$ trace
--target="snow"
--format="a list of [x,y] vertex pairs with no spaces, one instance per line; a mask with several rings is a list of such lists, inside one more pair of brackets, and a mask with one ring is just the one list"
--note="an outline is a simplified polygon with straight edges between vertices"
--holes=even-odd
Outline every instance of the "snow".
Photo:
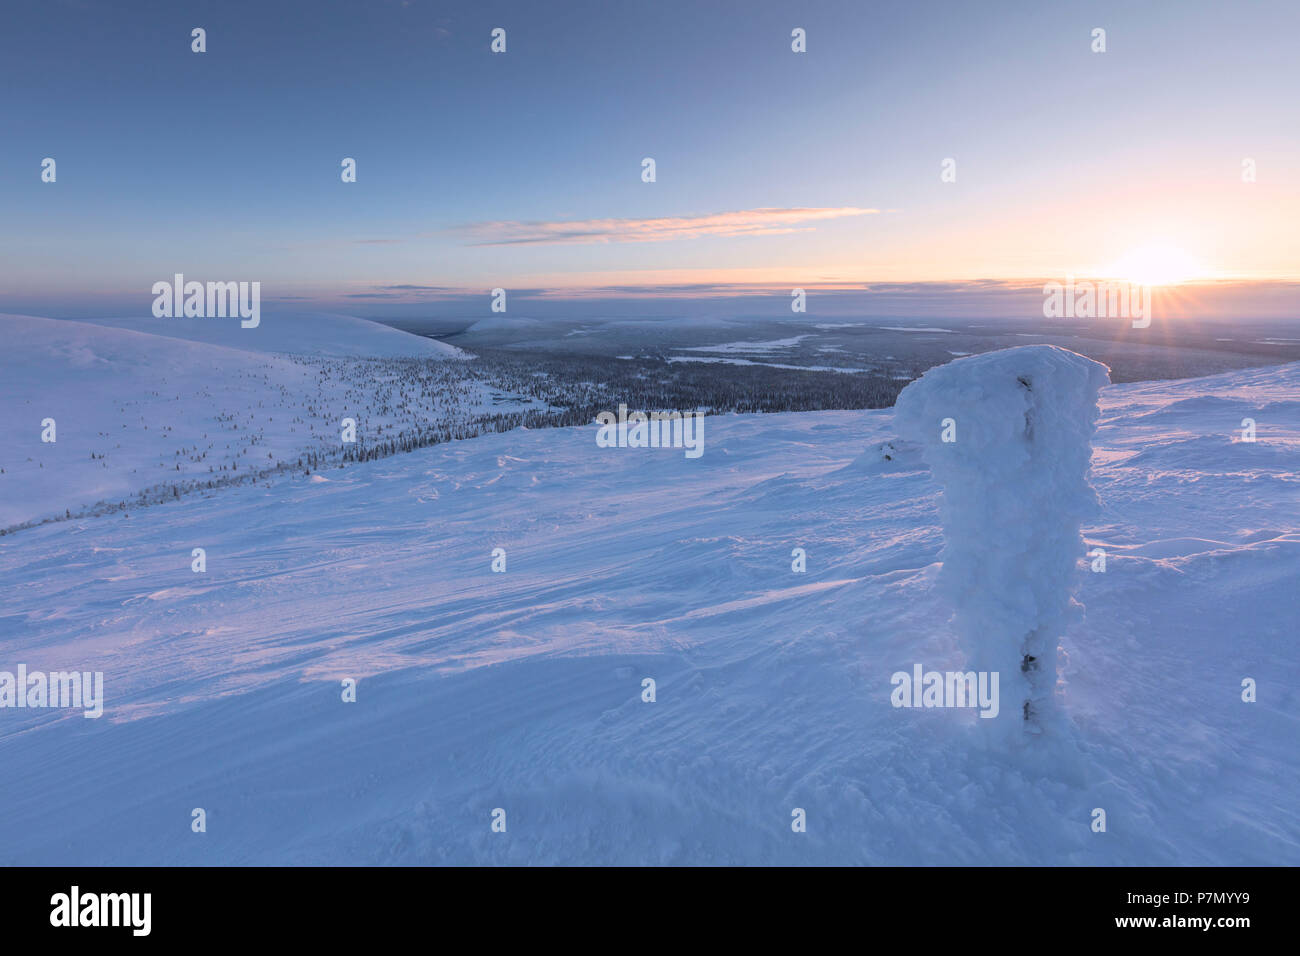
[[716,356],[671,356],[666,359],[669,364],[688,362],[712,364],[722,364],[742,366],[755,366],[806,371],[822,371],[848,373],[861,373],[872,372],[871,368],[857,368],[814,365],[800,365],[785,363],[765,362],[739,358],[727,358]]
[[975,672],[998,673],[1007,702],[995,727],[1004,740],[1021,737],[1018,716],[1039,733],[1048,721],[1054,722],[1059,639],[1079,608],[1072,595],[1079,560],[1084,552],[1079,532],[1081,520],[1094,514],[1098,501],[1087,480],[1099,389],[1109,383],[1108,368],[1076,353],[1056,346],[1024,346],[961,359],[931,369],[903,390],[895,405],[896,426],[901,436],[919,443],[922,456],[944,492],[939,502],[945,540],[939,583],[956,612],[954,622]]
[[[1062,710],[1073,727],[1069,755],[1044,735],[1013,751],[978,747],[981,720],[973,710],[893,708],[889,675],[919,662],[936,671],[965,667],[969,653],[941,588],[939,486],[886,410],[713,417],[703,458],[595,447],[595,427],[513,431],[307,476],[299,474],[142,509],[57,522],[0,536],[0,668],[103,670],[106,713],[95,721],[69,711],[0,710],[0,763],[22,771],[0,776],[0,864],[389,863],[1300,864],[1295,581],[1300,574],[1300,364],[1200,379],[1103,387],[1092,464],[1101,510],[1083,526],[1085,546],[1109,552],[1105,573],[1082,572],[1077,588],[1088,615],[1065,629]],[[151,384],[127,342],[82,332],[46,368],[87,370],[104,403],[138,401]],[[226,371],[247,358],[181,348],[165,360],[186,375],[208,354]],[[27,422],[5,438],[6,462],[37,433]],[[207,810],[207,833],[190,832],[192,808]],[[341,702],[342,679],[359,679],[356,703]],[[1241,702],[1242,679],[1258,681],[1258,703]],[[206,548],[207,572],[191,572],[192,548]],[[489,570],[494,547],[508,552],[506,573]],[[1089,830],[1095,807],[1107,810],[1108,832]],[[791,832],[793,808],[807,811],[807,833]],[[791,571],[794,547],[807,550],[807,573]],[[1258,421],[1256,442],[1240,440],[1244,417]],[[507,810],[507,833],[489,828],[496,807]],[[642,702],[643,678],[657,681],[657,700]],[[59,446],[85,441],[60,422]]]
[[152,316],[90,320],[94,324],[215,345],[251,352],[269,352],[332,357],[395,358],[399,357],[438,358],[465,358],[467,353],[445,343],[356,317],[324,313],[266,313],[256,328],[242,328],[238,320],[218,318],[156,318]]
[[[0,315],[0,336],[6,344],[0,388],[8,413],[0,422],[0,447],[6,449],[0,463],[0,527],[123,495],[174,475],[175,450],[220,441],[223,453],[231,425],[216,418],[225,407],[248,409],[270,399],[272,386],[307,392],[310,377],[306,369],[280,358],[78,322]],[[259,458],[283,445],[292,424],[287,413],[270,436],[262,436]],[[41,423],[51,417],[56,423],[55,442],[40,443]],[[201,465],[186,458],[187,474],[197,474]],[[161,448],[173,456],[163,462]]]
[[502,331],[518,331],[523,329],[542,330],[549,328],[552,324],[545,321],[533,318],[499,315],[477,320],[467,327],[465,331],[469,333],[495,332]]
[[931,333],[953,333],[954,330],[936,327],[893,326],[875,327],[882,330],[906,332]]
[[[283,323],[268,315],[256,329],[241,329],[237,320],[165,319],[140,322],[199,335],[199,340],[121,328],[113,325],[0,314],[0,401],[9,411],[0,421],[0,529],[124,500],[142,491],[213,479],[293,464],[305,452],[338,452],[342,418],[355,417],[362,440],[402,424],[425,424],[500,406],[485,390],[470,386],[452,395],[438,387],[440,360],[460,354],[439,343],[362,320],[318,324],[318,317]],[[424,382],[412,383],[402,362],[418,358],[434,360]],[[291,355],[278,349],[321,334],[305,355]],[[55,421],[55,442],[40,442],[43,420]],[[209,344],[205,338],[223,338],[240,347]],[[391,399],[397,389],[405,392],[400,405]]]
[[761,354],[777,352],[793,348],[805,339],[811,337],[808,333],[785,338],[755,342],[738,341],[708,346],[686,347],[679,347],[676,351],[722,353]]

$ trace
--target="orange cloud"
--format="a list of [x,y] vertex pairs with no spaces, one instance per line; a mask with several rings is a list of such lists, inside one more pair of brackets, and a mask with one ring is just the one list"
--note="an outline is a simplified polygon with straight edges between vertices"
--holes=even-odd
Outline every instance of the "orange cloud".
[[640,219],[616,218],[539,222],[497,221],[471,224],[454,231],[470,239],[472,245],[656,242],[712,237],[737,237],[787,234],[812,230],[812,222],[879,213],[878,209],[851,207],[815,207],[811,208],[760,208],[702,215]]

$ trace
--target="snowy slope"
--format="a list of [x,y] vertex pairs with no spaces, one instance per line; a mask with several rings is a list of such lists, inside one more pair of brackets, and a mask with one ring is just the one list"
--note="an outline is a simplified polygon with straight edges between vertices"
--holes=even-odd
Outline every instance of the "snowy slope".
[[257,327],[243,329],[238,319],[171,318],[139,317],[93,319],[96,324],[256,352],[271,352],[338,357],[392,358],[399,357],[442,358],[466,357],[466,353],[452,346],[361,318],[327,313],[271,313],[262,314]]
[[[442,386],[459,378],[453,364],[440,361],[465,354],[433,341],[355,318],[319,316],[282,321],[268,315],[257,328],[241,330],[237,320],[151,320],[131,324],[168,331],[164,335],[101,324],[0,314],[0,403],[7,411],[0,421],[0,529],[124,501],[141,492],[169,496],[172,488],[294,465],[307,452],[338,452],[343,417],[356,419],[360,440],[471,414],[476,410],[504,406],[472,386],[450,392]],[[46,419],[55,420],[55,442],[42,441]],[[412,377],[411,364],[427,359],[420,377]]]
[[[913,665],[956,670],[965,660],[935,587],[940,546],[935,485],[916,457],[884,453],[894,438],[891,412],[836,412],[707,418],[704,457],[689,461],[679,450],[597,449],[594,427],[498,434],[339,470],[118,515],[45,525],[0,538],[0,667],[102,669],[109,703],[100,721],[65,711],[0,710],[0,763],[24,770],[0,777],[0,863],[577,863],[1300,864],[1296,601],[1300,558],[1300,364],[1196,380],[1104,388],[1093,475],[1102,510],[1083,535],[1111,555],[1105,574],[1080,573],[1087,618],[1068,632],[1065,705],[1074,733],[1005,752],[978,746],[974,711],[891,708],[890,674]],[[359,678],[357,703],[340,701],[340,681]],[[1259,441],[1240,442],[1241,418],[1256,418]],[[791,548],[807,549],[808,573],[791,572]],[[207,548],[207,573],[190,571],[190,550]],[[190,832],[192,808],[207,810],[207,833]],[[490,572],[492,548],[507,549],[507,572]],[[1244,677],[1258,681],[1258,703],[1240,701]],[[1089,830],[1095,807],[1107,810],[1107,833]],[[507,833],[491,832],[492,809],[507,811]],[[807,811],[807,833],[791,832],[792,809]],[[657,701],[642,702],[642,678],[657,680]]]
[[[0,341],[5,342],[0,364],[0,398],[8,412],[0,421],[0,527],[113,498],[128,497],[132,492],[183,474],[207,476],[213,462],[234,460],[226,451],[237,422],[224,418],[237,409],[239,424],[267,430],[253,450],[259,460],[276,451],[284,456],[300,444],[287,408],[277,426],[270,410],[254,416],[248,410],[278,405],[282,394],[305,395],[315,392],[311,370],[282,358],[78,322],[0,314]],[[41,442],[43,420],[55,421],[55,442]],[[203,461],[192,460],[201,452],[210,452]]]

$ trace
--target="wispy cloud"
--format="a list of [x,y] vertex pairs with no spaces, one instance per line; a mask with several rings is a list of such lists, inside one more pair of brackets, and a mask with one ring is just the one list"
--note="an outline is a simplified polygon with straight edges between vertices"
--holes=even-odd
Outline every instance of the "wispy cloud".
[[880,213],[878,209],[851,207],[813,207],[809,208],[760,208],[699,215],[642,219],[614,218],[562,221],[493,221],[470,224],[452,231],[469,239],[471,245],[496,245],[586,243],[660,242],[708,237],[733,237],[778,235],[811,230],[813,222]]
[[344,293],[343,298],[360,299],[391,299],[414,300],[429,298],[435,299],[468,294],[464,289],[446,286],[411,284],[390,284],[375,287],[368,291]]

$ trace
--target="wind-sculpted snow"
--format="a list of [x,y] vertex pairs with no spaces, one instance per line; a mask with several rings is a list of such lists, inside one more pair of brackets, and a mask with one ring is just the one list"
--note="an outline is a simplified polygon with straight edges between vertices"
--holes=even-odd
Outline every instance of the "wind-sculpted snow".
[[[918,442],[933,474],[943,489],[940,506],[945,536],[940,583],[956,612],[956,623],[976,672],[999,673],[1001,692],[1034,732],[1040,732],[1055,718],[1058,642],[1079,607],[1071,595],[1083,550],[1079,523],[1096,512],[1097,498],[1087,480],[1099,389],[1108,383],[1107,367],[1058,346],[1032,345],[964,358],[933,368],[902,391],[894,409],[899,433]],[[1018,730],[1004,719],[996,724],[998,730]]]
[[[595,426],[502,433],[175,502],[165,507],[53,523],[0,538],[0,664],[104,671],[105,715],[96,721],[63,711],[0,710],[0,765],[22,770],[0,776],[0,863],[621,863],[1298,864],[1296,575],[1300,574],[1300,421],[1284,411],[1300,389],[1300,364],[1208,380],[1105,387],[1092,465],[1101,511],[1084,527],[1085,547],[1107,551],[1106,572],[1089,572],[1082,552],[1079,595],[1089,614],[1065,632],[1063,715],[1075,726],[1068,756],[1044,734],[1012,752],[984,749],[976,710],[894,708],[889,675],[918,663],[943,672],[968,666],[949,602],[939,591],[939,491],[913,446],[898,442],[889,411],[711,416],[703,458],[595,447]],[[1227,402],[1192,416],[1181,403],[1209,393]],[[207,833],[190,832],[193,807],[207,809]],[[191,571],[191,548],[206,548],[207,572]],[[1256,418],[1258,442],[1240,441],[1244,417]],[[343,679],[358,678],[356,703],[341,702]],[[1242,702],[1242,679],[1258,681],[1258,703]],[[491,832],[493,809],[507,811],[507,833]],[[1106,809],[1108,832],[1090,830],[1094,808]],[[807,812],[807,833],[791,832],[793,809]],[[792,549],[806,549],[807,572],[792,571]],[[506,549],[507,571],[491,572],[496,547]],[[643,678],[656,680],[656,701],[642,702]]]

